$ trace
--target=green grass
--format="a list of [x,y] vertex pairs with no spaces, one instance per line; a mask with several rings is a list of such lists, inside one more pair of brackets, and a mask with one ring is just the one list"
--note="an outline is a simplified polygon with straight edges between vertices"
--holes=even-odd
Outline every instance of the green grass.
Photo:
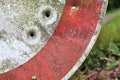
[[110,11],[107,11],[106,15],[107,13],[107,15],[112,13],[119,12],[120,10],[120,8],[116,9]]
[[[93,70],[100,67],[110,67],[110,68],[114,66],[116,64],[113,64],[115,61],[120,60],[120,55],[119,57],[120,53],[120,14],[117,15],[111,20],[103,26],[100,34],[97,41],[92,50],[90,54],[87,59],[79,69],[73,76],[71,79],[68,80],[84,80],[86,79],[82,78],[84,73],[86,73],[88,71]],[[102,57],[106,57],[113,60],[113,62],[111,63],[106,63],[101,60],[101,58],[104,58]],[[118,11],[120,10],[115,10]]]
[[120,42],[120,15],[119,14],[117,15],[111,20],[109,22],[103,26],[99,37],[97,43],[95,44],[104,48],[108,47],[108,45],[111,41],[116,42]]

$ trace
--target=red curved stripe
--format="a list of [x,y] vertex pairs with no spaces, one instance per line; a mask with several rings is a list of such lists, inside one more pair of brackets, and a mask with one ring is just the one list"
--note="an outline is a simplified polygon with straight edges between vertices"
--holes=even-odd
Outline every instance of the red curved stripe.
[[3,74],[0,74],[0,80],[31,80],[31,78],[34,74],[38,79],[39,80],[61,80],[75,64],[79,59],[83,53],[89,43],[94,32],[100,15],[102,4],[102,0],[67,0],[66,3],[63,14],[59,23],[56,30],[48,42],[40,52],[33,58],[26,63],[15,69]]

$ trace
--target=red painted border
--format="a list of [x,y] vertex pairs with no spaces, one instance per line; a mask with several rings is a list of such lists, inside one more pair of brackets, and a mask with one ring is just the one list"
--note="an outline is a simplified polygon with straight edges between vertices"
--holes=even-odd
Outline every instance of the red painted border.
[[63,14],[59,23],[56,30],[48,42],[45,46],[36,56],[26,63],[15,69],[6,73],[2,74],[0,74],[0,80],[31,80],[32,76],[36,76],[38,79],[39,80],[61,80],[71,69],[76,63],[82,55],[90,41],[96,28],[99,18],[101,11],[102,4],[102,0],[85,0],[87,1],[81,0],[83,2],[80,2],[80,0],[67,0],[66,3]]

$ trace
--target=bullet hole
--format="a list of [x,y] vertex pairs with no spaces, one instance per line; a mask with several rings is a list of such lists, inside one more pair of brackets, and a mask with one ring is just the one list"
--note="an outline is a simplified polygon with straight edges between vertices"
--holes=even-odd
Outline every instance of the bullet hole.
[[35,38],[36,36],[36,32],[34,30],[30,30],[28,33],[28,38]]
[[38,15],[37,15],[42,26],[47,26],[53,24],[55,23],[53,22],[56,22],[58,14],[57,16],[57,12],[55,8],[51,6],[45,5],[47,6],[43,5],[45,6],[42,6],[39,8]]
[[50,10],[46,10],[44,13],[44,14],[46,17],[50,17],[51,13],[51,11]]
[[26,28],[25,27],[23,34],[23,40],[27,43],[31,45],[33,45],[37,44],[40,40],[42,35],[41,31],[38,27],[34,26]]

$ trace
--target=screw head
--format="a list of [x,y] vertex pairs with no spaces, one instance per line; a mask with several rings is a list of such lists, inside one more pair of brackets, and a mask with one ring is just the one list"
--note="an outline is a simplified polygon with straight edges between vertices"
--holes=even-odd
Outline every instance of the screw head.
[[36,76],[32,76],[32,80],[37,80],[37,77]]

